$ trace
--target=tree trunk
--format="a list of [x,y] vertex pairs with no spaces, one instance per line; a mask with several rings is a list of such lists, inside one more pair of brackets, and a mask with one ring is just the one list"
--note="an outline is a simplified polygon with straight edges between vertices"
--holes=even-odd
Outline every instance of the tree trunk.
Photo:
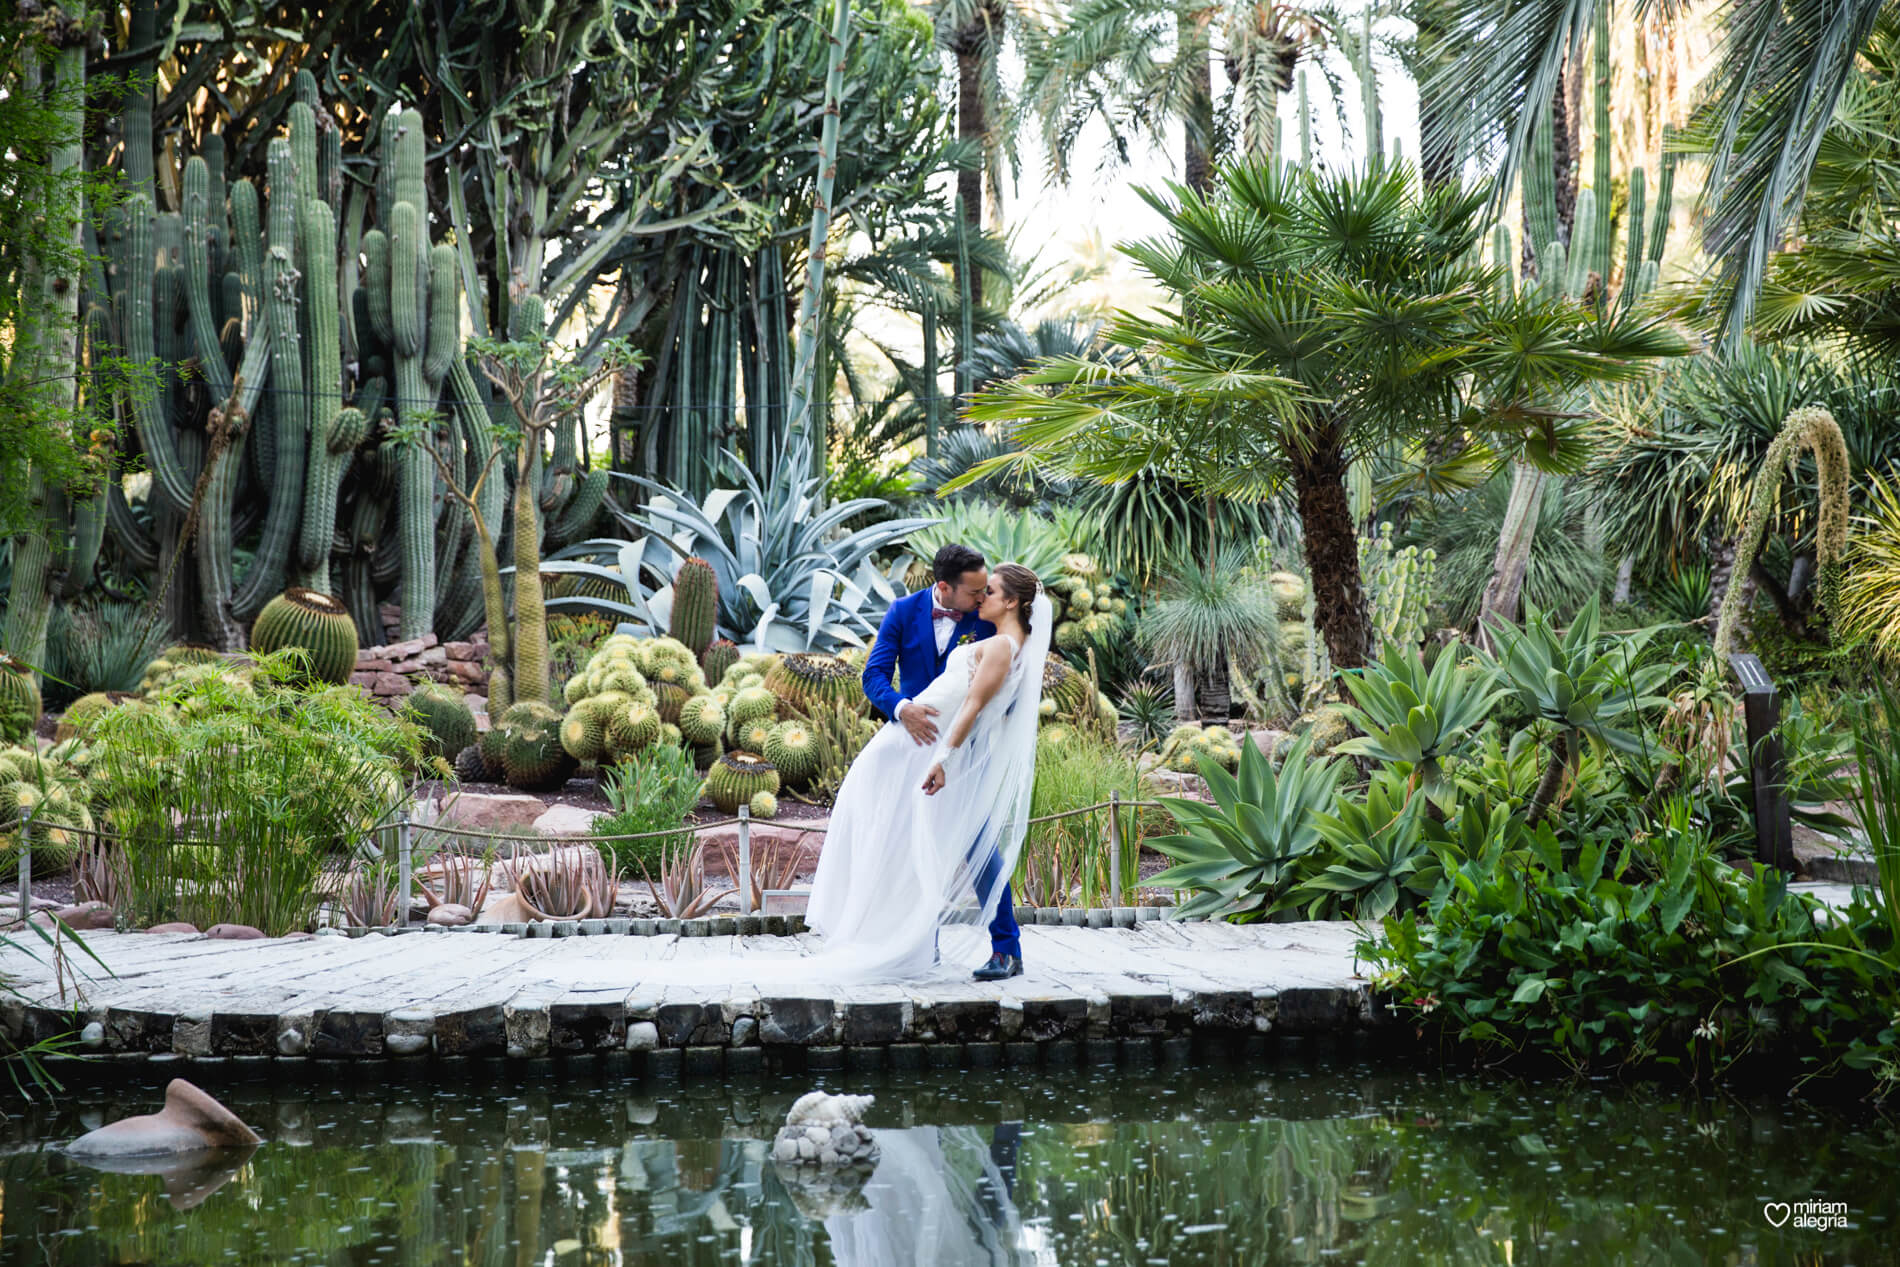
[[1492,629],[1496,624],[1516,622],[1520,612],[1523,585],[1536,532],[1546,475],[1529,463],[1517,462],[1515,466],[1511,491],[1494,557],[1492,572],[1484,593],[1478,617],[1477,637],[1479,646],[1493,651]]
[[[988,131],[980,83],[981,44],[984,34],[980,20],[959,32],[957,38],[958,99],[957,126],[959,139],[982,147]],[[959,169],[956,178],[958,208],[963,221],[973,235],[982,229],[983,164],[975,166]],[[980,306],[983,298],[983,281],[980,269],[972,269],[967,284],[972,306]]]
[[1347,464],[1340,436],[1332,429],[1310,438],[1308,447],[1292,452],[1292,468],[1315,607],[1314,617],[1336,671],[1363,667],[1371,653],[1371,626],[1359,560],[1358,542],[1344,481]]
[[1186,723],[1195,720],[1197,705],[1194,678],[1185,665],[1178,663],[1173,667],[1173,683],[1176,723]]
[[1183,159],[1183,180],[1188,188],[1203,193],[1212,188],[1214,163],[1212,151],[1213,133],[1212,78],[1206,21],[1202,15],[1184,11],[1177,15],[1177,55],[1192,60],[1188,75],[1190,95],[1183,121],[1184,146]]

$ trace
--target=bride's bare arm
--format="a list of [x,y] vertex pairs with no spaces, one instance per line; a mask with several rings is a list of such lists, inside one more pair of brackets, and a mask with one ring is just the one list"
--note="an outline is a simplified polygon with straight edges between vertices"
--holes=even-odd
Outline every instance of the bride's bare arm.
[[933,764],[924,785],[925,792],[932,795],[944,785],[943,754],[960,747],[967,738],[979,714],[994,697],[1008,677],[1013,651],[1007,638],[996,637],[978,645],[971,686],[938,752],[940,757]]

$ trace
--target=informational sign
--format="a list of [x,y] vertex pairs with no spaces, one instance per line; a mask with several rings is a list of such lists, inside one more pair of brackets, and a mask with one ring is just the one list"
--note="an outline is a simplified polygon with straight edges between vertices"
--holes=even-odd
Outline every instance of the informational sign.
[[1740,652],[1729,657],[1729,665],[1743,689],[1744,718],[1749,751],[1753,807],[1756,826],[1757,860],[1792,872],[1798,868],[1792,848],[1791,813],[1786,787],[1785,767],[1779,734],[1779,699],[1777,689],[1756,655]]

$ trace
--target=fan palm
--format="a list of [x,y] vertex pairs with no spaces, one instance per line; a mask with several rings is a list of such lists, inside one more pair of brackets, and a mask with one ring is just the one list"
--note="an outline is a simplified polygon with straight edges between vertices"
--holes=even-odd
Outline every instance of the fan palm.
[[1157,596],[1147,604],[1140,623],[1140,638],[1151,652],[1186,669],[1195,684],[1201,714],[1224,723],[1231,711],[1230,662],[1250,677],[1278,657],[1279,632],[1276,599],[1265,578],[1249,569],[1250,549],[1231,546],[1205,568],[1185,559],[1179,562]]
[[1110,484],[1158,467],[1209,494],[1261,498],[1289,485],[1298,505],[1318,624],[1336,668],[1364,665],[1373,644],[1345,475],[1352,460],[1386,446],[1454,438],[1467,442],[1453,461],[1469,471],[1517,456],[1560,470],[1573,464],[1580,436],[1554,404],[1587,383],[1631,377],[1650,358],[1687,352],[1681,338],[1648,316],[1613,306],[1604,313],[1553,292],[1502,294],[1495,268],[1477,262],[1485,195],[1456,188],[1420,190],[1408,168],[1378,164],[1358,173],[1292,171],[1262,162],[1230,167],[1212,195],[1173,185],[1174,200],[1145,195],[1169,223],[1170,236],[1122,248],[1178,298],[1182,307],[1147,320],[1122,314],[1110,336],[1144,351],[1144,369],[1121,369],[1061,360],[981,395],[968,412],[973,420],[1011,425],[1025,452],[976,468],[979,474],[1014,463],[1048,466]]

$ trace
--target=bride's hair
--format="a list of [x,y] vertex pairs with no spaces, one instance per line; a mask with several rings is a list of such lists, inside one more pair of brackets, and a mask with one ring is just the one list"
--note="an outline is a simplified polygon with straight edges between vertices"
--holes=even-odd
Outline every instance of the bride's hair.
[[1030,632],[1031,612],[1040,584],[1037,575],[1025,566],[1014,563],[1005,563],[997,566],[992,575],[998,583],[1004,596],[1017,600],[1018,612],[1025,634]]

